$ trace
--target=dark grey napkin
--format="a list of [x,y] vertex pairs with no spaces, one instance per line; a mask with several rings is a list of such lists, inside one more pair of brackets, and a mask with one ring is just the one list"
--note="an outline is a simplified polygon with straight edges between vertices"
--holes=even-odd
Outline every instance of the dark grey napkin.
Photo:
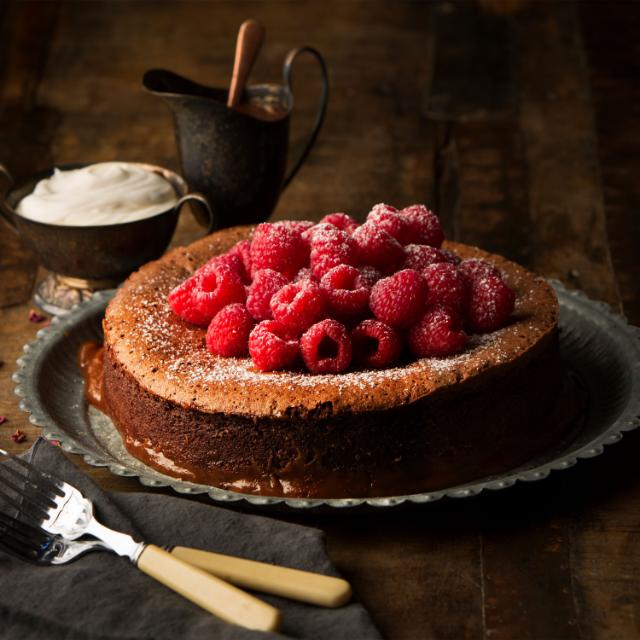
[[[334,610],[315,607],[272,596],[257,595],[282,610],[283,624],[280,634],[255,632],[222,622],[135,569],[128,560],[107,552],[90,553],[72,564],[39,568],[0,551],[0,638],[10,640],[70,640],[83,639],[170,640],[278,638],[379,639],[380,635],[363,607],[355,603]],[[326,553],[323,533],[319,530],[258,516],[243,514],[178,498],[141,493],[123,494],[103,492],[56,448],[40,438],[26,456],[39,467],[71,483],[93,501],[96,514],[102,523],[158,545],[179,545],[195,547],[337,576]]]

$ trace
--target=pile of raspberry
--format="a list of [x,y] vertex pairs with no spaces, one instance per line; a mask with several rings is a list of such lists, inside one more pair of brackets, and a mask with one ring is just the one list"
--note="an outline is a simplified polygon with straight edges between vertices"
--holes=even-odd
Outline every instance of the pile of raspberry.
[[385,204],[377,204],[362,225],[343,212],[326,215],[318,224],[306,221],[287,221],[259,224],[250,239],[241,241],[225,254],[213,258],[171,292],[168,299],[173,312],[189,323],[208,328],[205,341],[210,352],[223,357],[250,357],[260,371],[305,369],[314,374],[342,373],[351,369],[387,368],[402,359],[449,356],[464,351],[469,334],[493,332],[506,324],[514,308],[515,296],[493,264],[479,259],[460,260],[455,254],[441,247],[444,237],[438,217],[420,203],[401,210]]

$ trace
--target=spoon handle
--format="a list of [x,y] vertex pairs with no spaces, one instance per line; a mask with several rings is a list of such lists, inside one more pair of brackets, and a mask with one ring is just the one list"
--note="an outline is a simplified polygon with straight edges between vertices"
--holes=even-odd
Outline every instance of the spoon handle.
[[263,43],[265,35],[265,29],[258,21],[251,19],[242,23],[239,29],[236,46],[234,64],[229,93],[228,95],[227,106],[232,109],[236,108],[240,101],[248,77]]

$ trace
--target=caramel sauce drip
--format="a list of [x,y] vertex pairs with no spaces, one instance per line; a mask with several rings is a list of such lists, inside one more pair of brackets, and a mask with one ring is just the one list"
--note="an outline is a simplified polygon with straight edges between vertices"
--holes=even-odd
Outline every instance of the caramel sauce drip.
[[[213,466],[205,468],[189,464],[189,456],[185,455],[174,461],[162,454],[162,448],[135,434],[136,425],[115,423],[129,452],[144,463],[170,476],[240,492],[261,495],[320,498],[363,497],[432,491],[513,469],[557,442],[571,441],[582,427],[582,419],[585,409],[585,399],[573,376],[565,375],[557,406],[552,408],[545,428],[528,434],[526,442],[500,450],[477,452],[460,450],[439,460],[433,460],[427,470],[422,461],[412,464],[405,463],[389,469],[331,471],[321,468],[321,473],[316,479],[301,455],[286,468],[268,474],[256,468],[245,468],[236,472],[227,472]],[[87,401],[109,416],[107,396],[103,391],[104,348],[94,341],[81,344],[78,354],[78,362],[83,374]]]
[[85,396],[88,402],[100,410],[106,413],[106,408],[103,402],[102,383],[102,379],[104,356],[104,348],[99,344],[91,341],[83,343],[80,347],[78,354],[78,362],[84,378],[85,388]]

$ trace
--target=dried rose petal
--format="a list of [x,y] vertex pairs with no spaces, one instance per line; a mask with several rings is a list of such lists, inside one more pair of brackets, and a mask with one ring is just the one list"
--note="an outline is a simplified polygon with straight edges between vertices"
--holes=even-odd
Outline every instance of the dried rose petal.
[[19,429],[9,437],[16,443],[21,443],[25,441],[26,439],[26,435]]
[[33,308],[29,310],[28,318],[29,322],[34,323],[39,323],[43,322],[46,318],[47,317],[39,313],[34,309]]
[[8,420],[6,416],[2,415],[0,415],[0,425],[3,424]]

